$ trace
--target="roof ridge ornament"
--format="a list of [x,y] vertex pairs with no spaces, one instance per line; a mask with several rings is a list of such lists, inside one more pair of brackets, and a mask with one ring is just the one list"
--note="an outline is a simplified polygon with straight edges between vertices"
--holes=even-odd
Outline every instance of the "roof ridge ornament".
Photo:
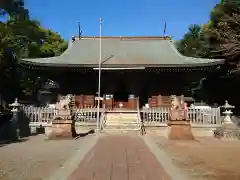
[[82,36],[82,35],[83,31],[82,33],[80,22],[78,22],[78,40],[80,40]]

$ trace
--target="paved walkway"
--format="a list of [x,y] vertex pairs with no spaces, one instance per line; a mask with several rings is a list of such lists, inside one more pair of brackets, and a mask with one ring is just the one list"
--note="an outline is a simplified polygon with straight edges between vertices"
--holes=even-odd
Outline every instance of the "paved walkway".
[[141,137],[133,136],[124,136],[112,135],[100,138],[94,147],[84,158],[80,163],[73,173],[69,176],[68,180],[170,180],[170,178],[161,166],[153,154],[145,143]]

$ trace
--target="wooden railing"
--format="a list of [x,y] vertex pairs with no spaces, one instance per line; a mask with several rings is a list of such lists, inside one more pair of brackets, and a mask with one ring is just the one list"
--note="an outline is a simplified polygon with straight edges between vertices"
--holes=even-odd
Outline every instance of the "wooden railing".
[[57,110],[53,108],[46,107],[42,107],[26,106],[22,106],[22,111],[20,113],[21,118],[27,121],[28,121],[30,126],[41,126],[39,125],[46,126],[51,126],[53,117],[57,114]]
[[[95,107],[90,107],[86,108],[86,107],[84,108],[80,108],[76,109],[75,115],[76,125],[79,126],[90,125],[94,126],[97,125],[97,108]],[[100,129],[105,122],[105,108],[100,108],[100,114],[99,125]]]
[[[25,120],[29,121],[29,125],[32,126],[41,126],[39,125],[46,126],[51,126],[54,116],[58,114],[58,110],[48,107],[42,107],[26,106],[22,106],[22,110],[20,114],[21,116]],[[76,125],[94,125],[96,124],[97,116],[97,108],[95,107],[89,107],[91,106],[87,107],[76,109],[75,114]],[[101,114],[105,111],[104,110],[103,108],[100,108],[100,112]]]
[[165,108],[166,107],[162,108],[154,108],[142,109],[140,113],[141,114],[141,118],[145,125],[148,126],[167,126],[167,123],[169,119],[170,112],[170,108]]
[[[58,111],[56,109],[47,107],[43,107],[23,106],[21,115],[26,118],[29,122],[30,126],[47,126],[51,125],[53,117],[57,114]],[[191,124],[196,125],[217,125],[221,124],[220,108],[201,108],[195,107],[188,109],[188,117],[190,120]],[[160,108],[150,108],[146,109],[138,110],[139,117],[139,121],[143,121],[146,126],[167,126],[168,122],[170,119],[170,108],[166,107]],[[80,108],[76,110],[75,114],[76,125],[95,125],[97,118],[97,108],[93,107],[89,107],[87,108]],[[101,115],[105,112],[105,109],[101,107],[100,111]]]
[[220,107],[216,108],[200,108],[194,107],[196,108],[189,108],[188,111],[188,116],[191,121],[191,124],[195,124],[210,125],[217,125],[221,124],[221,116]]
[[[216,108],[200,108],[196,107],[192,108],[192,107],[188,109],[188,117],[192,125],[217,125],[221,124],[221,120],[220,107]],[[170,119],[170,108],[166,107],[161,107],[163,108],[156,108],[142,109],[141,112],[141,117],[145,123],[145,125],[160,126],[167,126],[168,122]]]

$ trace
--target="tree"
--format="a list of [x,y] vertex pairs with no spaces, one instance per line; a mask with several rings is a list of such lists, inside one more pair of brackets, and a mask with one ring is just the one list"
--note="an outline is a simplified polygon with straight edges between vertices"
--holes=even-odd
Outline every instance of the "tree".
[[15,94],[13,90],[17,90],[16,86],[17,84],[17,80],[19,76],[16,74],[19,72],[17,68],[17,63],[16,54],[20,49],[20,47],[18,41],[17,41],[11,28],[4,23],[0,23],[0,83],[0,92],[5,94],[4,95],[8,97],[9,97],[10,93],[9,89],[12,89],[11,93]]
[[196,57],[215,58],[222,58],[226,59],[228,63],[233,64],[238,64],[240,57],[240,36],[239,38],[240,30],[239,28],[240,24],[240,0],[225,0],[215,6],[211,12],[210,17],[208,24],[201,25],[193,25],[189,27],[189,31],[184,35],[183,39],[179,41],[177,45],[179,50],[183,55],[188,56]]
[[188,31],[184,36],[182,40],[180,40],[177,44],[177,48],[182,55],[193,57],[207,57],[208,55],[207,46],[203,46],[205,45],[202,36],[202,27],[199,25],[195,24],[190,26]]
[[55,32],[48,29],[45,29],[41,27],[39,27],[40,32],[43,34],[44,38],[41,39],[41,43],[35,43],[35,51],[37,48],[38,53],[34,54],[32,50],[32,52],[30,51],[29,57],[33,58],[40,57],[49,57],[58,56],[64,52],[67,48],[68,44],[65,40],[62,39],[60,35]]
[[216,6],[211,13],[210,22],[208,27],[205,32],[205,37],[208,41],[210,44],[212,48],[212,53],[216,56],[214,57],[218,57],[220,56],[226,59],[229,64],[239,64],[240,52],[240,36],[239,38],[240,31],[239,26],[240,28],[240,1],[234,0],[226,0]]
[[[225,64],[221,68],[221,72],[212,74],[208,76],[203,86],[197,89],[202,90],[206,90],[212,95],[208,99],[215,96],[215,101],[216,99],[220,100],[220,97],[224,97],[225,93],[221,92],[221,87],[230,86],[231,83],[222,77],[229,77],[227,72],[233,68],[240,67],[240,6],[240,0],[223,0],[214,7],[210,14],[210,19],[207,23],[200,26],[194,24],[194,28],[189,28],[189,31],[185,35],[183,39],[179,41],[177,45],[179,50],[183,55],[188,56],[196,57],[219,58],[226,59]],[[234,97],[232,90],[231,91],[231,97],[228,97],[229,99],[237,97],[237,95]],[[236,89],[236,83],[232,86]]]
[[[67,49],[68,43],[63,39],[62,39],[60,35],[55,32],[48,29],[43,28],[38,22],[32,22],[27,25],[29,26],[22,25],[23,31],[25,28],[24,34],[21,34],[22,40],[23,43],[25,39],[25,47],[22,52],[19,56],[19,58],[40,58],[57,56],[61,54]],[[42,75],[40,80],[38,75],[29,72],[28,73],[24,72],[23,73],[20,85],[21,85],[22,92],[26,95],[30,97],[36,96],[36,88],[38,88],[42,86],[38,84],[44,83],[44,79],[47,79]],[[36,84],[36,82],[40,82]],[[32,90],[35,89],[34,91]]]
[[18,20],[29,19],[29,14],[28,10],[24,8],[24,0],[1,0],[0,3],[0,14],[1,16],[8,15],[10,20]]
[[[30,19],[28,11],[24,6],[24,0],[0,0],[0,16],[8,16],[8,22],[0,22],[0,87],[0,93],[6,92],[9,93],[9,89],[16,90],[19,88],[19,84],[21,84],[21,91],[26,92],[30,97],[31,95],[30,90],[32,86],[31,84],[39,79],[36,74],[27,72],[20,68],[17,63],[17,59],[22,58],[29,58],[50,57],[60,55],[67,47],[67,43],[60,35],[55,32],[45,28],[41,26],[40,22]],[[11,94],[17,94],[12,91]]]

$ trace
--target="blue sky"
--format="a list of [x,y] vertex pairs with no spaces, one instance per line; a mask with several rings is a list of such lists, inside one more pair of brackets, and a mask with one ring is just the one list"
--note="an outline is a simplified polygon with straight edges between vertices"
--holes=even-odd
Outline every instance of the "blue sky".
[[49,28],[57,32],[66,39],[70,39],[74,35],[78,34],[77,24],[80,20],[83,35],[92,35],[99,36],[99,17],[103,18],[103,25],[102,34],[105,35],[129,36],[134,35],[162,35],[163,33],[164,22],[166,21],[167,23],[166,35],[173,36],[174,39],[178,39],[182,37],[187,30],[190,24],[201,24],[206,23],[209,19],[209,14],[211,10],[220,0],[101,0],[26,0],[26,6],[30,11],[32,18],[39,20],[44,27]]

